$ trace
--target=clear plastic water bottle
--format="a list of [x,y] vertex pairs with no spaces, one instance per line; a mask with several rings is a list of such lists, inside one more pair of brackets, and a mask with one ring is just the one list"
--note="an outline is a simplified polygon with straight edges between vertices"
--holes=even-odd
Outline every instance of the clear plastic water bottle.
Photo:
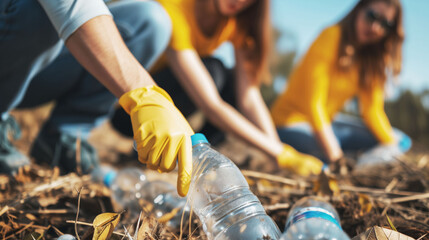
[[126,211],[124,214],[124,218],[132,221],[138,217],[141,211],[141,208],[139,202],[142,197],[142,193],[144,185],[148,182],[146,176],[143,171],[137,168],[125,168],[117,171],[112,168],[105,166],[100,166],[92,171],[91,176],[93,181],[101,183],[104,183],[107,187],[111,189],[112,195],[112,199]]
[[356,169],[362,169],[368,167],[376,166],[380,166],[390,164],[396,162],[398,157],[399,157],[404,154],[403,153],[399,148],[397,145],[379,145],[363,153],[358,157],[356,165]]
[[332,205],[326,202],[319,200],[315,197],[305,197],[296,202],[293,206],[288,215],[284,234],[282,235],[281,240],[296,240],[300,239],[311,240],[350,240],[346,233],[344,233],[340,225],[340,220],[338,214]]
[[[185,221],[189,216],[189,208],[186,204],[186,198],[180,197],[177,193],[176,187],[173,185],[167,182],[157,180],[147,182],[143,187],[142,196],[145,200],[153,204],[152,212],[158,220],[160,220],[167,216],[166,222],[167,226],[174,228],[179,228],[181,223],[182,217],[182,213]],[[168,215],[172,214],[172,216]]]
[[94,169],[92,173],[92,180],[96,182],[103,183],[112,190],[112,199],[128,212],[124,213],[126,218],[132,221],[136,219],[142,210],[143,200],[153,205],[152,211],[156,218],[160,219],[168,214],[173,214],[174,216],[166,220],[166,224],[171,227],[176,228],[180,227],[182,212],[185,211],[185,217],[189,216],[189,210],[185,207],[186,203],[186,198],[180,197],[177,193],[176,187],[164,181],[149,181],[143,171],[137,168],[125,168],[118,171],[108,166],[101,166],[101,167]]
[[380,166],[393,163],[405,153],[410,150],[411,146],[412,146],[412,142],[411,138],[404,133],[399,130],[394,129],[394,136],[397,142],[396,144],[380,144],[370,149],[363,153],[358,157],[356,165],[356,169],[359,170],[374,166]]
[[211,148],[207,140],[203,134],[196,134],[192,136],[193,154],[193,168],[192,179],[190,189],[188,196],[191,207],[202,223],[203,229],[209,239],[235,240],[242,239],[250,240],[263,239],[279,239],[280,235],[280,231],[275,223],[266,213],[258,198],[250,191],[247,181],[233,162],[215,150]]
[[77,239],[73,236],[69,234],[64,234],[57,238],[57,240],[75,240]]

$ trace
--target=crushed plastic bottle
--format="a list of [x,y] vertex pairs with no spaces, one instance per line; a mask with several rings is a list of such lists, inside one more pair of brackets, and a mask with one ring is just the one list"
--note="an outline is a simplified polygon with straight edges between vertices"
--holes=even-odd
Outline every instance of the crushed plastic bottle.
[[186,198],[181,198],[178,194],[175,186],[167,182],[157,180],[155,181],[149,181],[143,186],[142,197],[147,201],[153,204],[152,212],[159,221],[167,223],[167,226],[174,228],[179,228],[181,223],[182,217],[182,213],[185,221],[189,216],[189,208],[186,204]]
[[145,174],[139,169],[130,167],[122,169],[118,171],[110,167],[104,166],[100,166],[92,171],[91,176],[93,181],[100,183],[104,183],[107,187],[111,189],[112,195],[112,199],[121,207],[127,211],[123,214],[125,220],[131,222],[138,218],[141,211],[141,208],[139,202],[142,198],[142,194],[143,186],[147,183],[147,179]]
[[315,197],[305,197],[296,202],[292,207],[288,215],[284,234],[282,235],[281,240],[296,240],[300,239],[311,240],[350,240],[346,233],[344,233],[340,225],[340,220],[338,214],[332,205],[324,201],[319,200]]
[[233,162],[215,150],[211,148],[207,140],[203,134],[196,134],[192,136],[193,154],[193,169],[190,189],[188,196],[191,207],[202,223],[203,229],[209,239],[235,240],[242,239],[250,240],[263,239],[279,239],[280,235],[280,231],[275,223],[266,213],[258,198],[250,191],[247,181]]
[[185,211],[184,217],[187,217],[189,213],[188,209],[185,207],[186,203],[186,198],[182,198],[178,195],[175,187],[167,182],[159,181],[149,181],[143,171],[137,168],[125,168],[118,171],[110,167],[105,166],[101,166],[92,172],[92,180],[96,182],[103,183],[112,190],[112,199],[126,210],[125,217],[131,221],[137,219],[142,209],[141,207],[144,201],[153,205],[152,211],[157,218],[161,219],[168,214],[167,220],[165,220],[167,225],[174,228],[180,227],[182,212]]

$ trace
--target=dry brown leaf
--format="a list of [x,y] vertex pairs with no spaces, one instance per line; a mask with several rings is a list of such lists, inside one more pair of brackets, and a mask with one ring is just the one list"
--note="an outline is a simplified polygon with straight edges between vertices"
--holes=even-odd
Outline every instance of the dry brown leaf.
[[6,190],[8,187],[10,183],[10,180],[8,176],[6,175],[0,175],[0,190]]
[[50,197],[46,196],[48,197],[39,198],[38,201],[41,207],[48,207],[48,206],[56,204],[58,201],[58,196],[54,197],[55,196],[48,196]]
[[38,220],[37,219],[33,214],[27,213],[26,215],[25,213],[26,218],[32,221]]
[[138,240],[154,239],[153,234],[154,230],[155,232],[158,224],[158,223],[156,219],[151,217],[145,217],[142,219],[142,223],[139,229],[137,239]]
[[360,212],[360,216],[364,216],[363,215],[370,212],[373,206],[371,200],[369,196],[365,194],[360,194],[357,196],[359,196],[358,200],[361,207]]
[[30,168],[29,166],[24,166],[19,168],[17,173],[14,177],[17,182],[24,183],[28,183],[32,181],[32,180],[28,173],[29,173],[31,169]]
[[165,214],[159,218],[158,219],[159,222],[162,223],[167,223],[169,221],[178,214],[178,212],[183,208],[179,207],[178,208],[174,208],[172,211]]
[[101,213],[103,214],[99,214],[94,220],[93,223],[94,231],[93,240],[105,240],[109,238],[117,224],[118,224],[120,218],[120,214],[116,213]]
[[351,239],[354,240],[415,240],[415,239],[395,231],[388,229],[376,226],[374,226],[367,230],[366,232],[359,235]]
[[322,171],[318,179],[314,184],[313,191],[317,193],[318,196],[323,196],[321,197],[330,196],[338,196],[340,193],[340,191],[337,180],[334,175],[330,174],[329,171]]
[[273,186],[272,182],[265,179],[261,179],[260,178],[259,183],[263,185],[262,186],[269,188],[272,188]]

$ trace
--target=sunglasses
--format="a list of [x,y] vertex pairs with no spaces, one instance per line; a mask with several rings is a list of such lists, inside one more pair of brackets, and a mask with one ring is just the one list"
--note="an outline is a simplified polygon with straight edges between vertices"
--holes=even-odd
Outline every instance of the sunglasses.
[[390,22],[386,19],[381,16],[375,11],[371,9],[367,9],[365,13],[366,20],[370,23],[373,24],[371,23],[377,22],[383,29],[383,30],[387,32],[393,28],[393,22]]

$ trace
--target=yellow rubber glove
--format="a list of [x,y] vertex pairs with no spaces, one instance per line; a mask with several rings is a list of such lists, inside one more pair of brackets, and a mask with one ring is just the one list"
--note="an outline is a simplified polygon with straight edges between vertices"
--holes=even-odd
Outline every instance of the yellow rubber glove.
[[130,115],[137,148],[139,161],[146,164],[151,169],[161,172],[167,172],[173,170],[176,166],[176,158],[178,161],[178,175],[177,190],[180,196],[186,196],[188,191],[191,178],[192,168],[192,149],[190,136],[194,133],[185,118],[175,106],[170,96],[162,89],[156,86],[150,86],[133,90],[120,97],[119,102],[126,112]]
[[320,174],[324,163],[320,160],[310,155],[304,154],[297,151],[292,147],[288,145],[284,145],[282,153],[277,157],[277,161],[280,167],[290,170],[302,176],[308,176],[312,174],[316,175]]

